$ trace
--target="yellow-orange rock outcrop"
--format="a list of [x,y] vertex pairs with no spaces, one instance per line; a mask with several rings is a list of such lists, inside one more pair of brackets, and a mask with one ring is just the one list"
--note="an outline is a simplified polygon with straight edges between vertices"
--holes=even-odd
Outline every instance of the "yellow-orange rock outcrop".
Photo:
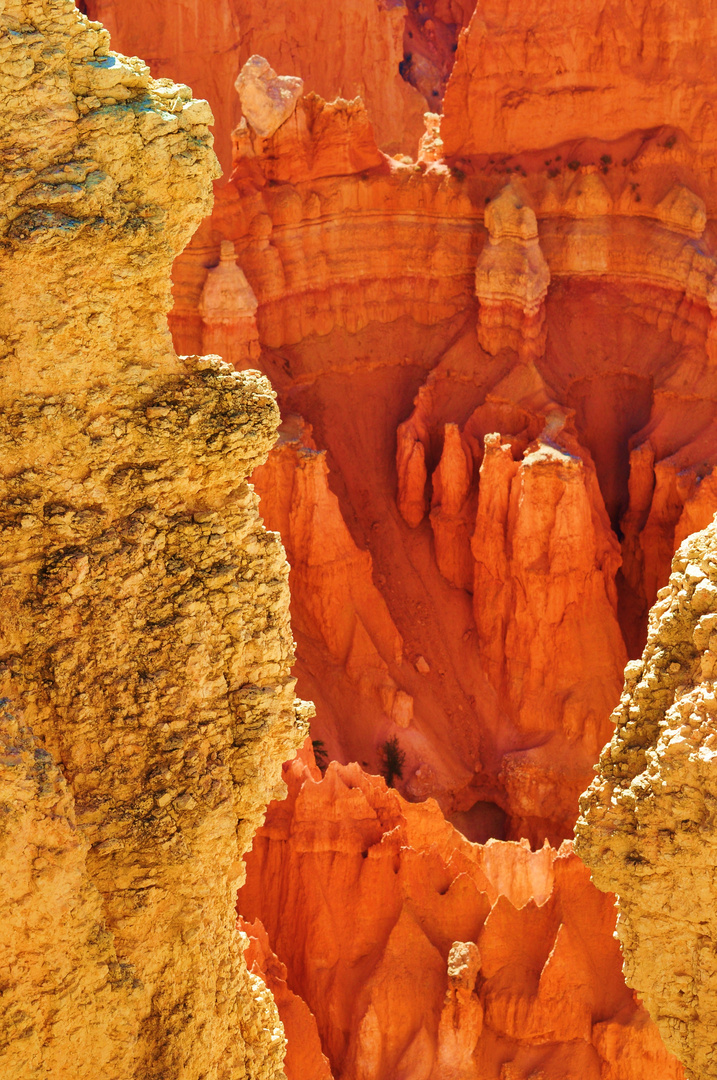
[[717,637],[717,528],[714,524],[684,542],[673,559],[672,574],[651,613],[647,644],[641,660],[628,664],[624,693],[614,715],[615,733],[601,755],[596,779],[580,801],[582,813],[576,828],[578,851],[592,869],[595,884],[618,893],[618,933],[624,954],[626,979],[640,994],[660,1028],[667,1046],[685,1063],[689,1077],[717,1077],[717,1058],[712,1034],[717,1013],[717,973],[713,959],[716,938],[714,892],[714,764],[717,751],[717,699],[715,695]]
[[70,0],[4,0],[0,14],[0,136],[3,164],[0,293],[0,598],[0,690],[5,700],[0,721],[0,1073],[5,1077],[218,1080],[281,1077],[285,1037],[270,993],[245,967],[233,905],[244,853],[270,799],[282,790],[280,767],[305,732],[302,709],[295,703],[286,562],[278,536],[265,531],[247,478],[274,442],[279,413],[270,386],[258,372],[239,374],[217,357],[176,357],[167,329],[170,263],[210,207],[214,160],[208,105],[168,80],[152,81],[143,62],[111,53],[107,32],[78,13]]

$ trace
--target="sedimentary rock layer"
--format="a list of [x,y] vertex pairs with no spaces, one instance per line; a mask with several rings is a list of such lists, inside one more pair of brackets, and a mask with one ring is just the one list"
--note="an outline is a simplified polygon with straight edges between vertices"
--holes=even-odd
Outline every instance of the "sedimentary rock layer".
[[717,635],[717,526],[713,525],[684,541],[674,558],[670,578],[652,611],[647,643],[642,659],[627,666],[625,689],[614,715],[615,733],[601,755],[597,777],[580,801],[581,813],[576,829],[578,851],[592,869],[595,884],[618,893],[618,932],[624,955],[626,980],[637,989],[660,1028],[667,1046],[683,1060],[691,1078],[717,1077],[713,1032],[717,1007],[717,979],[713,957],[717,932],[714,913],[714,763],[717,750],[715,679]]
[[276,438],[277,408],[269,383],[257,373],[242,375],[216,357],[176,357],[166,327],[171,262],[209,207],[215,173],[208,104],[192,100],[188,87],[151,79],[144,63],[111,53],[107,31],[79,14],[70,0],[6,0],[0,18],[0,136],[3,158],[0,295],[0,520],[2,530],[0,672],[3,705],[0,768],[0,982],[0,1072],[6,1077],[202,1078],[280,1077],[284,1036],[270,995],[258,999],[244,963],[232,908],[243,855],[270,799],[281,790],[280,766],[305,730],[294,701],[286,561],[278,537],[265,531],[247,478]]
[[[682,1080],[682,1068],[663,1048],[656,1028],[622,980],[612,899],[597,892],[568,841],[558,850],[492,840],[485,846],[470,844],[446,822],[435,803],[411,804],[355,765],[330,764],[324,776],[298,759],[284,770],[290,792],[287,801],[274,804],[248,858],[248,882],[239,894],[239,910],[264,926],[241,924],[257,940],[251,952],[311,1010],[334,1076],[347,1080],[416,1080],[471,1080],[499,1076],[504,1080],[580,1076],[582,1080],[644,1080],[645,1076]],[[289,1080],[324,1080],[326,1066],[317,1058],[288,1073]],[[298,1028],[310,1046],[310,1019],[307,1009]],[[281,956],[285,969],[277,971],[271,948]]]
[[[403,775],[393,777],[411,800],[433,796],[468,837],[559,841],[573,830],[577,799],[609,729],[626,659],[643,650],[648,609],[666,581],[675,544],[710,520],[717,506],[715,227],[714,22],[706,0],[690,1],[678,11],[641,0],[629,7],[604,1],[509,3],[481,3],[459,41],[443,117],[431,110],[416,160],[386,156],[385,104],[396,85],[382,76],[383,97],[326,101],[308,92],[269,129],[246,115],[234,131],[232,173],[213,214],[175,268],[173,332],[182,352],[197,352],[216,340],[238,366],[257,361],[277,387],[285,424],[281,443],[259,474],[270,520],[290,545],[301,685],[319,706],[313,733],[329,755],[377,770],[392,739],[405,755]],[[378,1009],[345,1020],[344,1044],[361,1048],[364,1075],[398,1067]],[[469,14],[460,3],[408,4],[405,32],[425,17],[464,26]],[[430,86],[421,48],[405,48],[400,73],[415,86]],[[321,90],[305,65],[265,50],[279,77],[302,76],[307,90]],[[299,974],[269,917],[269,937],[296,993]],[[265,891],[283,872],[278,853],[250,886]],[[371,68],[388,10],[382,6],[362,60]],[[532,1060],[491,1064],[507,1078],[541,1069]],[[439,1051],[421,1035],[406,1068]],[[473,972],[473,956],[458,949],[450,970]],[[600,1069],[621,1077],[632,1067],[604,1056]],[[404,950],[395,949],[385,969],[401,973]],[[476,1005],[470,994],[464,1029],[469,1043]],[[341,13],[321,18],[318,39]],[[257,34],[245,55],[264,51]],[[334,72],[336,51],[322,62]]]

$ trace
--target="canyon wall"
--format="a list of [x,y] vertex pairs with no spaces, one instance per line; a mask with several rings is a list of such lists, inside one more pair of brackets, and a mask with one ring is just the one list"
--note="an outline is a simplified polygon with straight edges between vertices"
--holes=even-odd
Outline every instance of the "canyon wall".
[[238,374],[218,357],[176,357],[167,328],[171,263],[211,205],[211,179],[217,175],[209,107],[182,85],[151,79],[146,64],[110,52],[108,32],[79,14],[70,0],[5,0],[0,10],[0,106],[3,165],[0,296],[1,567],[0,718],[0,1071],[5,1078],[229,1078],[283,1076],[284,1036],[274,1003],[261,980],[247,971],[233,913],[244,853],[270,799],[282,792],[281,764],[306,734],[305,708],[295,701],[286,560],[279,539],[263,527],[248,478],[275,440],[278,412],[273,391],[260,373]]
[[[175,303],[170,322],[180,352],[194,352],[219,341],[238,367],[259,363],[278,392],[285,423],[281,444],[256,479],[269,525],[280,531],[290,551],[300,687],[318,705],[314,731],[332,757],[380,769],[380,746],[396,736],[407,755],[402,791],[413,798],[435,797],[446,814],[488,815],[469,837],[560,841],[572,834],[580,792],[606,739],[626,660],[642,650],[648,610],[666,577],[676,541],[709,521],[716,507],[712,353],[715,262],[707,158],[668,128],[582,144],[520,157],[448,164],[433,125],[415,164],[379,152],[363,105],[304,95],[271,135],[257,135],[245,117],[235,132],[233,178],[218,194],[214,212],[174,266]],[[237,298],[214,315],[209,299],[233,273]]]
[[599,759],[598,775],[580,802],[582,814],[576,829],[578,851],[591,868],[596,885],[618,893],[618,934],[624,952],[626,980],[637,990],[660,1027],[666,1045],[688,1065],[687,1076],[698,1078],[717,1077],[717,1062],[712,1034],[717,1000],[717,985],[713,958],[715,946],[713,820],[716,697],[714,681],[717,640],[717,528],[714,524],[686,540],[675,555],[669,580],[652,611],[647,643],[642,658],[628,665],[624,692],[614,715],[615,733]]

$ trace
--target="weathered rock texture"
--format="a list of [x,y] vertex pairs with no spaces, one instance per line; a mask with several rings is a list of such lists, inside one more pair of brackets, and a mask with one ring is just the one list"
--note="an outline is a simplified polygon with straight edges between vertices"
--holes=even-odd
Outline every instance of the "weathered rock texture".
[[674,126],[713,155],[717,147],[717,119],[708,103],[714,95],[717,36],[710,0],[688,0],[678,7],[638,0],[629,7],[614,0],[538,0],[533,4],[488,0],[476,5],[467,32],[458,39],[458,53],[445,103],[444,143],[447,154],[514,154],[588,136],[609,141],[632,132],[668,125]]
[[209,207],[215,171],[208,105],[168,80],[153,82],[144,63],[112,54],[107,32],[78,13],[70,0],[4,0],[0,15],[0,135],[3,163],[0,295],[0,524],[2,528],[0,682],[5,701],[0,722],[0,1073],[9,1080],[70,1077],[220,1079],[282,1076],[284,1036],[271,996],[246,971],[232,911],[244,853],[271,797],[281,791],[280,766],[304,732],[293,694],[286,561],[277,535],[265,532],[247,477],[273,444],[278,417],[274,394],[259,373],[239,374],[216,357],[177,358],[166,327],[171,262]]
[[591,868],[596,885],[618,892],[618,933],[624,954],[626,979],[640,994],[660,1028],[667,1046],[684,1062],[691,1078],[717,1077],[717,1058],[713,1036],[717,1005],[717,974],[715,963],[714,840],[715,758],[717,754],[715,678],[717,659],[717,525],[686,539],[674,557],[670,579],[652,610],[647,644],[641,660],[628,665],[624,693],[614,715],[615,733],[601,755],[596,779],[580,801],[581,815],[576,828],[578,851]]
[[[656,1028],[622,980],[619,949],[612,936],[614,921],[613,899],[597,893],[568,841],[558,851],[546,846],[532,853],[528,845],[493,840],[484,846],[469,843],[446,822],[434,801],[414,806],[355,765],[330,764],[325,776],[298,760],[285,769],[290,797],[273,805],[249,855],[247,884],[239,893],[239,910],[264,924],[244,927],[257,938],[249,954],[271,971],[273,947],[287,967],[276,974],[311,1011],[335,1076],[347,1080],[525,1080],[529,1078],[597,1080],[682,1080],[682,1069],[663,1047]],[[325,1080],[325,1065],[318,1059],[292,1071],[287,1057],[289,1080]],[[308,1010],[301,1015],[302,1045],[310,1047]]]

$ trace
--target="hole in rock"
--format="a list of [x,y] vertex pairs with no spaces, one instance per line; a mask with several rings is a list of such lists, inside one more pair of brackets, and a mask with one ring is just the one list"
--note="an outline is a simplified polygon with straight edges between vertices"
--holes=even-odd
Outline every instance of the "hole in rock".
[[495,803],[488,801],[477,801],[469,810],[457,812],[448,818],[451,824],[471,842],[483,844],[490,839],[505,840],[507,833],[507,813]]

